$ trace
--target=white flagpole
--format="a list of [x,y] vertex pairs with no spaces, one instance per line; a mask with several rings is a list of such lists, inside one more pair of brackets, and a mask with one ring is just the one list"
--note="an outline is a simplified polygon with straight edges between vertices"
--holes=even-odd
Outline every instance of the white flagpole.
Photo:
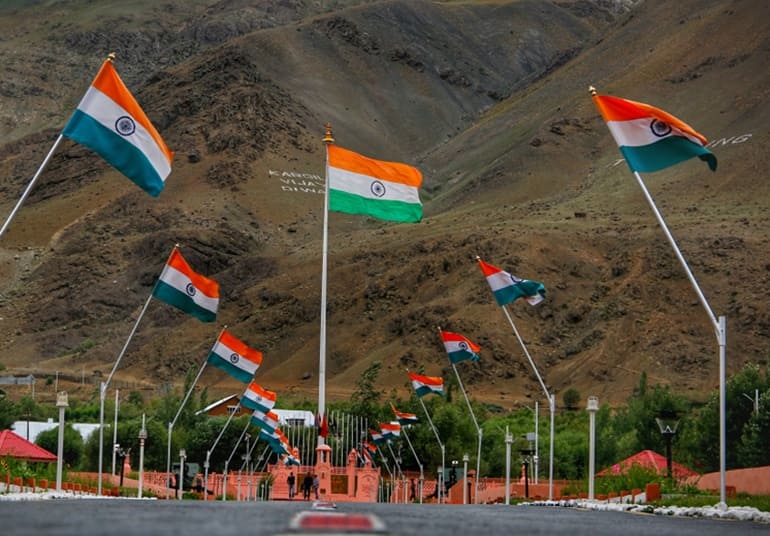
[[460,387],[467,404],[472,419],[477,430],[478,438],[477,467],[474,490],[475,490],[474,497],[474,504],[478,504],[478,484],[480,476],[480,468],[481,448],[483,432],[478,423],[475,416],[458,372],[454,363],[451,364],[457,378]]
[[550,438],[549,461],[549,500],[553,500],[553,480],[554,458],[554,436],[555,396],[549,392],[524,342],[517,329],[513,320],[505,306],[500,306],[513,330],[544,392],[549,402],[550,416]]
[[107,388],[136,330],[152,299],[153,294],[151,292],[144,305],[118,357],[115,362],[111,371],[106,381],[101,383],[100,388],[100,414],[99,437],[98,481],[97,492],[98,497],[102,495],[102,483],[104,432],[104,412],[105,400]]
[[441,466],[440,473],[437,479],[437,486],[439,486],[437,497],[437,502],[441,505],[443,496],[443,477],[445,465],[445,447],[441,440],[424,403],[421,396],[418,395],[418,399],[427,417],[429,424],[436,438],[441,450]]
[[[240,401],[229,415],[219,434],[210,448],[206,451],[206,458],[204,464],[204,480],[208,482],[208,471],[210,464],[210,457],[212,452],[218,443],[226,429],[236,413],[240,410]],[[223,478],[223,486],[226,486],[227,469],[227,465],[226,463]],[[224,488],[223,491],[223,501],[224,497]]]
[[[248,419],[247,423],[242,432],[239,438],[234,446],[232,451],[225,463],[225,472],[223,482],[223,496],[222,500],[225,501],[226,500],[227,476],[227,468],[243,438],[251,423]],[[240,484],[238,492],[240,495]],[[224,433],[224,427],[222,431]],[[230,420],[227,421],[229,424]],[[220,437],[222,435],[220,432]]]
[[[194,380],[188,390],[173,420],[168,424],[167,445],[167,474],[170,475],[171,467],[171,451],[172,433],[174,426],[178,419],[194,388],[206,367],[207,365],[207,360],[204,360],[203,364],[199,370]],[[168,484],[168,477],[167,479],[166,498],[169,497],[170,492]],[[222,330],[216,340],[217,342],[226,328],[225,326]],[[204,495],[204,501],[205,499],[205,493]]]
[[657,208],[639,173],[634,170],[633,174],[675,253],[707,314],[714,328],[719,348],[719,418],[720,440],[719,444],[720,458],[720,507],[723,509],[727,507],[726,500],[726,319],[723,315],[717,319],[706,299],[679,248],[673,236],[670,232],[661,214]]
[[418,464],[420,472],[420,476],[419,478],[420,482],[419,501],[422,505],[422,484],[424,480],[424,475],[423,466],[406,432],[406,428],[402,426],[402,431],[406,440],[415,459]]
[[59,134],[53,145],[47,154],[42,163],[25,189],[21,197],[10,213],[0,229],[0,236],[2,236],[17,212],[30,193],[38,178],[48,163],[53,154],[63,138],[63,134]]
[[[719,446],[720,456],[720,501],[719,506],[722,510],[727,508],[726,497],[726,317],[721,316],[717,319],[706,299],[672,235],[669,230],[652,197],[647,189],[638,171],[632,171],[642,191],[682,267],[691,283],[714,328],[719,348],[719,416],[720,442]],[[592,97],[596,97],[597,93],[594,87],[590,85],[589,90]]]
[[[328,223],[329,189],[328,185],[329,177],[328,148],[326,154],[325,177],[324,209],[323,226],[321,301],[320,326],[319,371],[318,415],[319,421],[319,432],[317,442],[317,446],[323,445],[325,441],[320,432],[320,427],[323,422],[325,411],[326,357],[326,338],[327,286],[328,244]],[[327,123],[326,132],[322,140],[327,146],[334,142],[331,130],[331,125]]]

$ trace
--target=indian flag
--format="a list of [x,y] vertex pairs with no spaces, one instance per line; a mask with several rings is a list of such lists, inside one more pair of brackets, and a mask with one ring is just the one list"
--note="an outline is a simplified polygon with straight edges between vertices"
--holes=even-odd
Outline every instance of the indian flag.
[[443,378],[439,377],[433,377],[421,375],[414,373],[409,373],[409,377],[416,392],[416,393],[420,398],[428,394],[436,394],[444,397],[443,384]]
[[255,382],[251,382],[248,386],[241,399],[241,405],[251,410],[258,410],[265,413],[271,410],[274,406],[276,402],[276,393],[264,389]]
[[368,454],[370,458],[370,462],[372,457],[376,455],[377,451],[377,447],[365,441],[362,444],[364,451],[363,449],[364,454]]
[[239,381],[246,383],[250,382],[262,361],[262,353],[249,347],[233,336],[226,331],[223,331],[214,346],[207,359],[208,363],[227,372]]
[[259,432],[259,438],[263,439],[272,445],[273,444],[280,444],[281,441],[279,436],[276,432],[278,431],[277,428],[269,432],[266,428],[261,428]]
[[379,427],[383,438],[387,439],[391,437],[400,437],[401,429],[401,424],[397,421],[392,421],[388,423],[379,423]]
[[161,137],[118,75],[110,58],[105,62],[65,127],[63,135],[93,150],[114,167],[151,195],[157,197],[163,188],[166,177],[170,174],[173,154],[167,147]]
[[452,364],[468,359],[478,362],[479,358],[478,353],[481,349],[480,347],[462,335],[455,333],[440,330],[441,337]]
[[654,172],[695,157],[706,162],[711,170],[715,171],[717,167],[717,158],[705,148],[708,140],[687,124],[670,114],[647,104],[610,96],[594,95],[593,100],[632,171]]
[[275,413],[271,411],[265,412],[256,409],[251,416],[251,423],[263,430],[265,430],[271,433],[275,432],[279,426],[279,416]]
[[379,445],[383,443],[386,439],[382,433],[378,431],[372,430],[369,431],[372,441],[375,445]]
[[295,457],[293,455],[287,454],[283,457],[283,462],[286,466],[295,465],[300,466],[301,464],[299,460]]
[[419,222],[422,218],[422,205],[419,198],[419,190],[422,180],[422,173],[415,168],[404,164],[375,160],[331,144],[327,148],[327,171],[329,194],[329,209],[333,211],[367,215],[382,219],[403,222]]
[[419,422],[417,415],[413,413],[401,412],[397,410],[393,404],[391,404],[391,408],[399,424],[404,425],[415,424]]
[[219,300],[219,286],[217,282],[193,271],[175,246],[153,290],[153,296],[195,317],[204,322],[213,322],[216,318]]
[[520,279],[478,258],[480,266],[495,297],[498,304],[503,306],[519,298],[523,298],[531,305],[536,305],[543,301],[546,291],[542,283],[535,281]]

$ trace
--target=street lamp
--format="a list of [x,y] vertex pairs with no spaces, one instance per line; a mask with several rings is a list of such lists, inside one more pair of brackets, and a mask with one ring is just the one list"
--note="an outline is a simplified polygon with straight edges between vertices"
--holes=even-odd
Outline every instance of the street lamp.
[[[467,495],[468,491],[467,480],[467,469],[469,460],[469,456],[466,452],[463,456],[462,460],[464,465],[463,470],[463,504],[467,504]],[[475,476],[478,478],[478,475]]]
[[599,407],[598,397],[589,395],[587,403],[587,410],[589,413],[590,422],[589,429],[589,464],[588,499],[593,501],[594,497],[595,461],[595,417]]
[[180,460],[179,478],[178,485],[178,500],[182,500],[183,490],[183,481],[185,472],[184,468],[186,457],[186,451],[183,447],[179,452]]
[[144,455],[144,451],[145,441],[147,437],[147,432],[145,422],[145,416],[143,413],[142,420],[142,427],[138,434],[139,443],[140,447],[139,466],[138,491],[138,498],[142,498],[143,488],[143,473]]
[[67,392],[64,391],[57,393],[57,398],[56,405],[59,409],[59,421],[58,440],[57,461],[56,484],[56,490],[61,491],[62,480],[64,431],[64,422],[65,410],[68,406],[68,396]]
[[665,410],[660,413],[661,417],[656,417],[656,422],[661,433],[664,437],[666,445],[667,476],[670,481],[673,477],[672,468],[672,458],[671,445],[673,437],[676,433],[679,422],[678,416],[676,412],[672,410]]
[[510,490],[511,450],[511,446],[513,442],[513,437],[509,430],[508,426],[506,426],[505,439],[506,448],[505,471],[505,504],[508,505],[510,504]]

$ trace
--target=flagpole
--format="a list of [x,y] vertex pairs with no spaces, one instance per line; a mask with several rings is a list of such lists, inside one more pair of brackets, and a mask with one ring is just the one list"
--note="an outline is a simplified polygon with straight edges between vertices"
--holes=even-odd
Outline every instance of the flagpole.
[[[204,480],[208,481],[208,471],[210,464],[210,456],[212,452],[218,443],[226,429],[236,413],[238,412],[241,406],[239,401],[234,410],[229,415],[227,420],[223,426],[219,434],[210,448],[206,451],[206,458],[204,464]],[[226,480],[227,465],[225,467],[223,487]],[[224,491],[223,496],[224,498]]]
[[422,487],[424,479],[423,465],[418,457],[414,448],[409,438],[405,427],[401,427],[405,438],[418,464],[420,470],[420,474],[419,503],[422,504]]
[[[394,479],[393,473],[387,463],[387,460],[383,453],[381,448],[377,448],[378,452],[379,452],[382,459],[384,465],[387,471],[390,476],[391,481],[391,485]],[[391,502],[389,496],[388,498],[388,502]],[[391,491],[391,497],[392,495],[392,488]]]
[[151,291],[118,357],[115,362],[111,371],[106,381],[100,383],[100,413],[98,475],[97,495],[101,497],[102,493],[103,448],[104,440],[104,408],[107,388],[118,366],[152,299],[153,295]]
[[713,326],[719,347],[719,420],[720,440],[719,444],[720,458],[720,507],[724,509],[727,505],[726,500],[726,320],[725,316],[721,316],[717,319],[697,282],[671,233],[639,173],[635,170],[633,174],[642,190],[645,197],[680,263],[693,287]]
[[[249,419],[240,436],[233,448],[232,452],[228,458],[225,462],[225,472],[223,482],[223,496],[222,501],[226,501],[227,477],[227,469],[237,449],[247,430],[251,423]],[[239,487],[239,494],[240,492],[240,485]],[[224,433],[224,427],[222,431]],[[220,435],[221,438],[221,432]]]
[[544,392],[549,403],[550,415],[550,436],[549,459],[549,500],[553,500],[553,478],[554,456],[554,445],[555,395],[549,392],[521,336],[517,329],[509,312],[505,306],[500,306],[513,330]]
[[[167,474],[170,475],[171,467],[171,450],[172,434],[173,428],[178,419],[194,388],[200,378],[209,361],[205,360],[193,382],[187,392],[175,416],[168,426],[167,445]],[[227,326],[223,327],[214,344],[214,348],[224,332]],[[166,498],[168,499],[170,495],[169,485],[167,477]]]
[[474,489],[475,491],[474,496],[474,504],[478,504],[478,485],[480,474],[480,468],[481,448],[483,432],[478,423],[475,416],[458,372],[454,363],[451,364],[451,365],[455,373],[460,387],[466,401],[467,405],[477,431],[478,439],[477,468]]
[[[322,140],[327,147],[326,153],[325,174],[324,210],[323,219],[322,264],[320,328],[319,369],[319,381],[318,404],[319,424],[322,425],[325,414],[326,362],[326,327],[327,305],[327,282],[328,248],[329,188],[329,182],[328,145],[334,142],[332,134],[331,125],[327,122],[325,135]],[[321,434],[320,427],[316,446],[323,446],[326,440]]]
[[438,491],[437,496],[438,503],[441,504],[443,496],[443,477],[445,465],[445,446],[441,441],[438,433],[434,425],[426,407],[422,399],[419,395],[418,399],[426,415],[427,419],[440,447],[441,453],[441,470],[437,480]]
[[[720,442],[719,448],[720,452],[720,502],[718,506],[722,509],[727,509],[726,496],[726,319],[723,315],[717,319],[683,256],[639,173],[632,168],[633,174],[643,193],[674,251],[674,252],[692,285],[714,328],[719,348],[719,416]],[[590,86],[589,91],[596,103],[597,92],[594,86]],[[713,172],[716,168],[716,162],[714,161],[708,163]]]
[[63,134],[59,134],[53,145],[47,154],[42,163],[25,189],[20,198],[10,213],[0,229],[0,236],[2,236],[17,212],[30,193],[40,175],[45,168],[63,138]]

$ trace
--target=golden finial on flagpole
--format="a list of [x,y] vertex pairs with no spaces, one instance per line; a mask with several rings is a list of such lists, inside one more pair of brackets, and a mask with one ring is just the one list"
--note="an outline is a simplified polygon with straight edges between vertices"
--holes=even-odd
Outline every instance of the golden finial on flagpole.
[[327,144],[334,143],[334,139],[332,133],[332,127],[331,125],[328,121],[325,126],[326,131],[322,141]]
[[117,55],[113,52],[112,52],[108,54],[107,60],[111,62],[115,60],[116,56]]
[[592,96],[597,96],[597,91],[595,87],[591,85],[589,88],[588,88],[591,95]]

